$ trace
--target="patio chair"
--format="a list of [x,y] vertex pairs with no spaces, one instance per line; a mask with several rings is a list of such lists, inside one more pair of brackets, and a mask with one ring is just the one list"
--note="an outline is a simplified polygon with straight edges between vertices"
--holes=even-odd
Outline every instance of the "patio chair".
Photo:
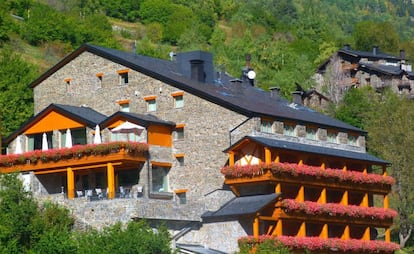
[[103,197],[103,193],[101,188],[95,188],[95,191],[99,199],[102,199]]
[[124,198],[126,194],[125,191],[124,187],[122,186],[119,187],[120,191],[120,197],[123,198]]
[[78,197],[83,197],[83,191],[76,191],[77,198]]

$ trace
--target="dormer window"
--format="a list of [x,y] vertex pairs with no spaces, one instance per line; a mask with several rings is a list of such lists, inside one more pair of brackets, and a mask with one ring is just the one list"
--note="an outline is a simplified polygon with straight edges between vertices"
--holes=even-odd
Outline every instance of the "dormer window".
[[120,70],[117,72],[119,76],[119,83],[120,85],[124,85],[128,84],[129,80],[128,74],[129,70],[127,69],[125,70]]
[[272,127],[273,121],[265,119],[261,119],[261,132],[272,133],[273,131],[272,132]]
[[295,125],[287,123],[285,123],[284,126],[284,134],[288,136],[295,136]]
[[356,147],[357,143],[357,138],[358,140],[357,136],[353,135],[348,135],[348,141],[349,145],[355,145]]
[[317,138],[317,129],[312,127],[307,127],[306,130],[306,137],[307,139],[316,140]]
[[329,131],[328,129],[327,136],[327,141],[333,143],[337,143],[337,133],[333,131]]

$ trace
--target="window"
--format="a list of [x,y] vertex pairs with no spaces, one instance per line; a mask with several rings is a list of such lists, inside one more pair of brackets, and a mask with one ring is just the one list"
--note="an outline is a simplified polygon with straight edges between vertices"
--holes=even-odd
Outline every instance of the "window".
[[261,131],[263,132],[272,133],[272,121],[261,119]]
[[186,204],[186,195],[187,189],[178,189],[180,190],[176,190],[174,191],[178,197],[180,205],[181,204]]
[[295,126],[291,124],[286,124],[285,122],[284,127],[284,134],[288,136],[295,136]]
[[184,166],[184,154],[175,154],[175,156],[179,166]]
[[152,112],[157,110],[156,100],[156,96],[146,96],[148,97],[144,97],[144,99],[147,103],[147,112]]
[[119,100],[121,101],[116,102],[120,105],[122,113],[123,112],[130,112],[129,100]]
[[353,135],[349,135],[348,138],[348,143],[351,145],[357,145],[357,136]]
[[124,85],[128,84],[129,80],[128,75],[129,70],[120,70],[118,71],[119,77],[119,83],[120,85]]
[[306,129],[306,135],[307,139],[308,139],[316,140],[317,138],[317,134],[316,136],[317,130],[316,128],[308,127]]
[[152,165],[152,191],[155,192],[168,192],[168,173],[170,168],[168,167],[159,166],[155,165]]
[[337,143],[337,133],[332,131],[328,131],[327,134],[327,141],[333,143]]
[[[43,133],[38,133],[40,134],[35,134],[28,136],[28,151],[38,150],[42,150],[43,137]],[[52,149],[53,147],[52,137],[53,133],[51,132],[46,133],[46,134],[48,149]]]
[[97,80],[97,87],[95,88],[101,88],[102,86],[103,77],[103,73],[98,73],[96,74]]
[[86,129],[84,128],[80,128],[76,129],[72,129],[71,132],[73,143],[73,145],[83,145],[87,144],[86,131]]
[[183,96],[184,92],[180,91],[179,92],[175,92],[171,94],[174,98],[174,107],[177,108],[182,108],[184,105],[184,100]]
[[68,78],[64,79],[64,82],[69,85],[70,85],[70,84],[72,80],[71,78]]
[[182,124],[177,124],[176,127],[176,140],[183,140],[184,138],[184,126],[186,125]]

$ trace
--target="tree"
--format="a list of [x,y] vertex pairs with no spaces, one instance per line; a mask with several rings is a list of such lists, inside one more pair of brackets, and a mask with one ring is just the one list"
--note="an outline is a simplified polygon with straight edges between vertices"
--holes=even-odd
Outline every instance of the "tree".
[[91,231],[79,235],[79,240],[78,238],[79,246],[78,253],[89,254],[101,253],[102,254],[111,254],[115,253],[120,254],[138,253],[143,254],[152,254],[156,253],[165,254],[172,253],[170,246],[170,235],[165,227],[161,226],[156,230],[153,230],[146,221],[142,220],[141,221],[128,223],[125,227],[119,223],[116,224],[110,227],[105,228],[103,232]]
[[397,227],[401,248],[405,247],[406,243],[410,239],[414,223],[413,219],[414,213],[414,195],[412,191],[413,188],[414,176],[412,169],[412,165],[414,165],[414,146],[411,144],[414,139],[414,131],[413,127],[414,117],[414,106],[413,101],[400,97],[392,92],[387,92],[376,105],[372,105],[373,109],[367,120],[366,129],[369,133],[369,147],[371,151],[381,156],[382,158],[391,162],[391,174],[396,180],[395,188],[393,194],[396,200],[396,204],[399,216]]
[[33,115],[33,98],[32,91],[29,87],[28,84],[34,80],[37,74],[35,67],[27,63],[21,59],[20,55],[13,53],[11,49],[6,49],[0,53],[0,100],[1,130],[1,135],[5,136],[16,130],[28,119]]
[[396,31],[393,26],[390,22],[381,22],[367,21],[363,21],[356,24],[353,34],[354,39],[355,43],[355,47],[359,50],[363,50],[367,51],[372,50],[373,46],[377,46],[385,52],[395,52],[398,48],[399,41],[399,37]]

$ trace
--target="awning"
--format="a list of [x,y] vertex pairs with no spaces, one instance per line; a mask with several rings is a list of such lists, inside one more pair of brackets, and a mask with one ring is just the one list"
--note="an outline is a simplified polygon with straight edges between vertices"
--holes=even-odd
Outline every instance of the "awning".
[[211,219],[221,217],[237,217],[242,216],[253,215],[260,211],[264,208],[271,203],[276,201],[280,194],[272,193],[273,194],[260,195],[237,197],[231,200],[220,208],[220,209],[214,212],[209,211],[200,216],[204,219]]

